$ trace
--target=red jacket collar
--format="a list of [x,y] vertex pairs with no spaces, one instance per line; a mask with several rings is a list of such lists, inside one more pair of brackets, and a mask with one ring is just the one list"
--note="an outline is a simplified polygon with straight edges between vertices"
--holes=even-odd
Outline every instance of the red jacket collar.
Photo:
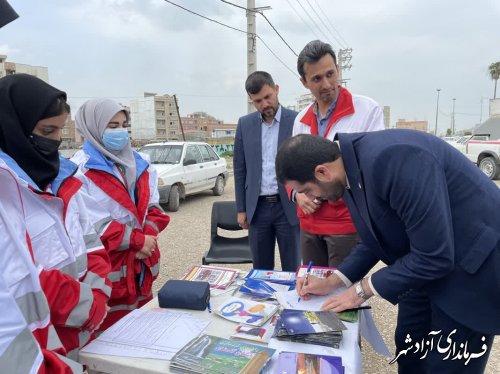
[[[338,97],[336,106],[331,116],[324,136],[327,137],[330,130],[338,120],[342,118],[355,112],[353,104],[352,97],[351,93],[346,89],[344,87],[340,86],[339,96]],[[301,123],[311,127],[311,135],[318,135],[318,128],[317,117],[314,109],[316,102],[311,105],[304,115],[300,120]]]

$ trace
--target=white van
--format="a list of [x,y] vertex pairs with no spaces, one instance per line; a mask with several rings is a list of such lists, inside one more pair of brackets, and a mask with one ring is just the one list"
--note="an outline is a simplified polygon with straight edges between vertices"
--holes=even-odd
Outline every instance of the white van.
[[218,156],[209,144],[201,142],[165,142],[145,145],[139,151],[148,155],[151,163],[158,173],[158,188],[160,196],[160,203],[165,204],[167,209],[171,211],[178,211],[180,200],[187,196],[211,189],[215,195],[219,196],[223,194],[228,175],[226,160]]

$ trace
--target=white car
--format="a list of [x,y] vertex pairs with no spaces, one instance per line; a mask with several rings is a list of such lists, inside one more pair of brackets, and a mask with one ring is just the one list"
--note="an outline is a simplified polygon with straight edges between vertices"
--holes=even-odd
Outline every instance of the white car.
[[219,157],[209,144],[201,142],[164,142],[145,145],[139,151],[148,155],[151,163],[158,173],[158,187],[160,198],[160,204],[165,204],[168,210],[176,212],[179,208],[180,200],[187,196],[211,189],[214,195],[218,196],[223,195],[228,176],[226,160]]

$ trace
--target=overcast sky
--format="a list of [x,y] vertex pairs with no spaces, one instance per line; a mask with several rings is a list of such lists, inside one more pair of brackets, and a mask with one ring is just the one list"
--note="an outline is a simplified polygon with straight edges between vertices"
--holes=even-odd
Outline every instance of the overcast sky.
[[[235,123],[246,111],[246,95],[243,87],[247,72],[246,53],[246,34],[220,26],[161,0],[8,0],[21,17],[0,30],[0,53],[8,55],[8,61],[48,67],[50,83],[68,93],[73,112],[89,97],[112,97],[126,105],[131,98],[143,96],[143,91],[178,95],[181,116],[197,111],[204,111],[228,123]],[[265,15],[295,52],[299,53],[306,43],[317,38],[331,43],[335,49],[352,48],[352,69],[343,73],[348,80],[347,87],[351,92],[372,97],[381,105],[391,106],[391,127],[399,117],[411,120],[428,120],[433,129],[435,123],[437,88],[441,88],[438,125],[441,133],[451,126],[452,98],[456,98],[455,118],[457,129],[469,128],[479,122],[482,99],[483,121],[487,118],[488,101],[493,95],[494,83],[487,74],[489,64],[500,60],[500,0],[447,0],[433,1],[401,0],[368,0],[348,1],[326,0],[256,0],[256,7],[271,6]],[[283,105],[293,104],[298,96],[307,92],[300,82],[296,70],[296,57],[261,16],[257,14],[257,32],[282,63],[258,39],[257,44],[257,68],[271,73],[280,87],[280,100]],[[238,29],[246,30],[245,11],[217,0],[171,0],[179,5]],[[237,5],[246,6],[246,0],[231,0]]]

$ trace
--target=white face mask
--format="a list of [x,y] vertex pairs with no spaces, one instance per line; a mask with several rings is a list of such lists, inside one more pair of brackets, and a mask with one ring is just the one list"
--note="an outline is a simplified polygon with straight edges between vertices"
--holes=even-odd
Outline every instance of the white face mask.
[[104,131],[102,140],[105,148],[111,151],[119,151],[123,149],[129,142],[128,132],[126,128],[109,129],[109,128]]

